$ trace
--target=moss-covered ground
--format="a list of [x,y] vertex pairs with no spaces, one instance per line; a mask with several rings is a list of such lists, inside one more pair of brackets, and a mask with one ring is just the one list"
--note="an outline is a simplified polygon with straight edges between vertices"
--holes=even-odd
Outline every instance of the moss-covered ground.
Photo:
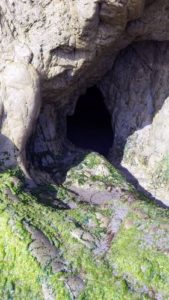
[[[36,188],[30,192],[26,192],[22,184],[22,177],[19,170],[9,170],[0,174],[0,299],[10,300],[49,299],[65,300],[69,299],[88,300],[94,300],[155,299],[160,300],[169,298],[169,211],[159,207],[148,199],[135,191],[133,187],[129,185],[116,169],[103,158],[95,153],[87,155],[81,163],[69,171],[65,182],[61,185],[44,185]],[[107,197],[107,192],[111,197],[110,201],[105,202],[102,198],[98,204],[88,201],[83,196],[93,190],[98,193],[98,197]]]

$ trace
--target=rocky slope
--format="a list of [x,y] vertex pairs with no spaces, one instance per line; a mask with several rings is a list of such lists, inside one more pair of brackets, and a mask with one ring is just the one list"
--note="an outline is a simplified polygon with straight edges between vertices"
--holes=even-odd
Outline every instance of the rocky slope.
[[[168,124],[169,106],[168,100],[169,18],[169,6],[167,0],[40,0],[0,0],[0,191],[0,299],[32,299],[59,300],[72,299],[85,300],[146,299],[167,300],[169,296],[168,243],[169,239],[168,210],[159,207],[156,200],[168,207],[169,183],[169,151]],[[79,96],[95,84],[104,96],[105,103],[111,115],[114,134],[108,159],[112,164],[96,153],[85,152],[73,146],[67,138],[67,115],[73,114]],[[115,167],[125,174],[126,180]],[[150,197],[145,197],[138,190],[142,191]],[[129,182],[136,184],[137,191]]]
[[85,156],[82,162],[68,172],[66,180],[62,186],[52,185],[44,185],[32,190],[31,194],[26,192],[22,187],[22,177],[18,170],[10,170],[0,175],[0,192],[1,196],[0,207],[0,299],[46,299],[76,299],[97,300],[132,299],[168,299],[169,291],[169,251],[168,246],[169,236],[168,211],[160,208],[138,193],[124,179],[105,159],[95,153],[90,153]]

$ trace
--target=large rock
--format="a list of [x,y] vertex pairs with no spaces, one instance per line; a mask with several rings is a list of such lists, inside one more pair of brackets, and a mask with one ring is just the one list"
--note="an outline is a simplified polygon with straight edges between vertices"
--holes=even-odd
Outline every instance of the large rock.
[[1,269],[0,284],[0,299],[23,299],[50,300],[58,299],[62,300],[77,299],[99,300],[122,299],[130,300],[141,299],[154,299],[163,300],[168,299],[169,291],[169,235],[168,210],[159,207],[135,191],[125,180],[114,167],[96,153],[92,153],[84,158],[84,160],[69,172],[63,185],[59,187],[55,185],[50,186],[46,185],[34,189],[34,196],[24,191],[21,186],[21,181],[16,178],[18,172],[8,171],[0,175],[0,265]]
[[[64,154],[63,147],[70,148],[66,140],[66,115],[72,113],[77,99],[86,89],[101,80],[106,73],[112,69],[121,82],[125,81],[122,93],[133,94],[136,85],[141,95],[145,85],[151,85],[150,81],[152,80],[151,93],[156,93],[157,100],[148,94],[143,106],[151,111],[154,101],[160,102],[166,92],[167,72],[165,65],[159,67],[158,60],[163,59],[163,53],[168,47],[160,44],[151,46],[146,42],[140,51],[135,45],[128,57],[133,63],[124,71],[125,58],[122,63],[113,64],[120,50],[125,48],[135,40],[168,41],[169,37],[168,31],[169,19],[168,1],[151,1],[137,0],[133,1],[121,0],[103,0],[63,1],[59,0],[33,1],[26,0],[20,1],[15,0],[11,1],[1,0],[0,5],[0,105],[0,120],[1,130],[0,143],[1,147],[0,152],[1,162],[6,166],[12,166],[19,163],[23,168],[28,169],[25,157],[26,145],[29,144],[29,158],[34,168],[44,167],[48,170],[48,164],[53,165],[58,154]],[[147,132],[138,144],[147,144],[146,137],[151,136],[151,141],[145,154],[149,162],[146,171],[150,169],[155,175],[157,164],[161,161],[159,168],[163,175],[165,166],[162,162],[166,157],[168,149],[167,142],[163,137],[162,150],[157,149],[158,155],[154,154],[155,144],[161,134],[159,128],[163,114],[166,110],[167,102],[164,107],[161,112],[155,117],[155,111],[149,113],[156,118],[151,126],[152,119],[150,115],[145,121],[149,123],[149,127],[146,127],[142,117],[140,122]],[[161,85],[159,97],[156,91],[156,81],[160,82],[161,78],[157,76],[156,67],[162,76],[163,80]],[[117,119],[124,115],[124,111],[119,113],[121,100],[113,110],[113,112],[117,111]],[[142,96],[135,102],[136,110],[140,112],[142,105]],[[130,84],[131,72],[137,72],[138,83],[134,77]],[[114,102],[108,95],[107,104],[111,109]],[[146,64],[147,60],[155,66],[140,66],[137,70],[137,65]],[[109,85],[111,86],[114,78],[110,77],[103,90]],[[153,79],[149,74],[154,67]],[[36,121],[41,107],[41,112],[37,123]],[[153,55],[160,57],[153,61]],[[138,58],[145,52],[146,57]],[[128,79],[123,79],[127,71]],[[131,117],[130,128],[134,122]],[[127,145],[133,145],[128,139]],[[153,151],[152,159],[148,159]],[[120,136],[122,133],[115,134]]]
[[169,46],[168,42],[163,43],[145,42],[138,42],[127,48],[126,50],[122,51],[117,59],[113,69],[102,82],[101,87],[105,94],[105,97],[112,115],[112,122],[115,129],[115,136],[111,156],[114,163],[119,164],[126,168],[128,172],[139,181],[139,184],[151,193],[155,197],[163,201],[168,205],[169,201],[168,197],[169,193],[169,139],[168,135],[169,123],[168,119],[169,109],[169,88],[168,84],[169,78],[169,72],[167,64],[169,57]]
[[15,62],[8,64],[2,73],[1,78],[1,90],[2,94],[1,105],[1,121],[0,146],[0,158],[2,163],[6,166],[13,164],[15,164],[15,160],[19,159],[18,163],[22,165],[25,164],[25,148],[27,140],[32,132],[34,125],[39,113],[41,103],[40,102],[39,77],[36,71],[32,65],[19,62]]

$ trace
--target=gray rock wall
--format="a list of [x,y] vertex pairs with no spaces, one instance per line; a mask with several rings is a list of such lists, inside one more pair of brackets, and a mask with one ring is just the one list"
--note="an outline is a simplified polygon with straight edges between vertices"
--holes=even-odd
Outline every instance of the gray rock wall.
[[[144,156],[148,162],[145,168],[144,181],[148,190],[146,172],[151,169],[153,175],[157,166],[166,156],[168,152],[168,144],[166,140],[167,128],[167,123],[161,122],[166,111],[168,89],[167,84],[168,76],[167,59],[168,44],[150,44],[146,42],[140,46],[134,45],[122,55],[118,56],[120,50],[125,48],[134,41],[144,41],[167,42],[169,38],[168,28],[169,24],[169,9],[168,0],[145,1],[141,0],[130,1],[124,0],[53,0],[23,1],[0,0],[0,129],[0,157],[2,162],[6,167],[20,164],[27,173],[28,167],[25,157],[25,149],[30,137],[33,135],[29,154],[37,156],[46,151],[57,156],[65,141],[66,133],[65,129],[66,125],[65,116],[73,111],[77,98],[89,87],[101,81],[101,85],[104,92],[108,108],[112,110],[113,123],[116,127],[116,145],[113,151],[113,158],[118,147],[123,151],[124,147],[120,146],[126,136],[125,148],[134,149],[138,154],[141,150],[141,155],[134,154],[136,159]],[[121,159],[127,168],[131,150],[127,150]],[[158,166],[160,172],[164,175],[163,164]],[[131,171],[138,177],[142,171]],[[139,148],[142,144],[147,145],[146,149]],[[126,118],[131,122],[125,126],[121,123],[126,124]],[[44,163],[50,162],[52,155]],[[110,74],[103,78],[110,70]],[[160,135],[162,130],[164,136]]]
[[133,176],[138,180],[140,185],[150,192],[155,197],[162,200],[168,204],[169,186],[169,166],[168,162],[169,158],[169,117],[169,88],[168,84],[169,80],[169,42],[145,42],[138,42],[133,44],[121,52],[116,60],[113,70],[109,73],[101,83],[101,88],[104,94],[112,116],[112,123],[115,130],[115,136],[113,145],[110,156],[111,160],[116,164],[123,166]]

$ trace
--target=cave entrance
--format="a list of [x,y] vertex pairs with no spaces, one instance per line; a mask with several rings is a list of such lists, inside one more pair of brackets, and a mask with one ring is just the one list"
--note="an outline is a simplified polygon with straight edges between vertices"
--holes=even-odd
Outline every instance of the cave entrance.
[[74,114],[67,117],[67,136],[70,141],[76,146],[85,149],[95,151],[107,157],[109,150],[112,145],[113,141],[113,132],[111,124],[111,117],[105,105],[103,96],[100,90],[95,86],[88,89],[85,95],[80,96],[77,103]]

